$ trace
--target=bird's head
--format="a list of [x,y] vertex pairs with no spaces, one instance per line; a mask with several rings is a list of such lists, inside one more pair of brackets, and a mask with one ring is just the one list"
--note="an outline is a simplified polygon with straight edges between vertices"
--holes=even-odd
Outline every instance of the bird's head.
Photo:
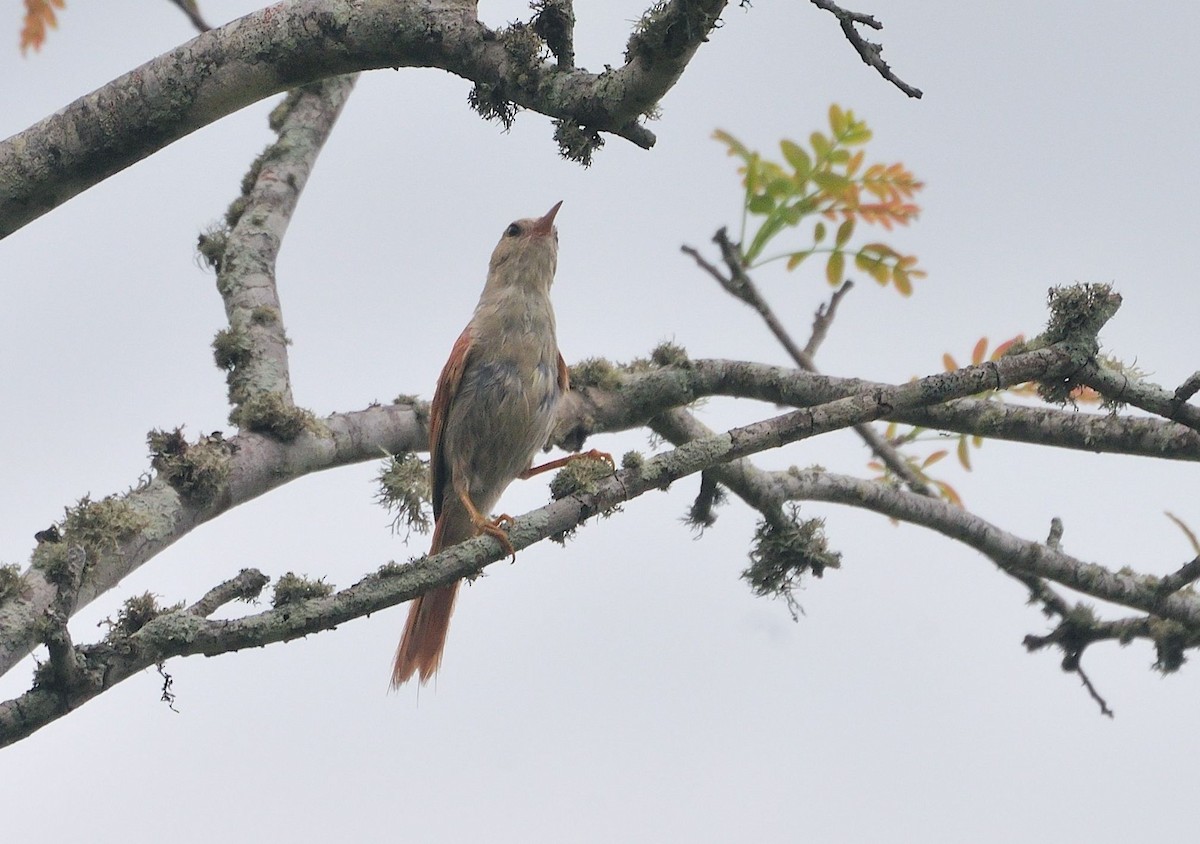
[[557,261],[558,239],[556,229],[553,222],[562,202],[557,203],[542,217],[517,220],[507,226],[492,254],[489,264],[489,287],[494,284],[509,285],[525,285],[541,289],[548,289],[553,280]]

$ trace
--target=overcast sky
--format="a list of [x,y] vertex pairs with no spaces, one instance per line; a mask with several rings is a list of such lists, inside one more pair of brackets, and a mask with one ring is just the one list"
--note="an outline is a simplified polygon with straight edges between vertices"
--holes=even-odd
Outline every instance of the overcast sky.
[[[1026,655],[1021,637],[1048,629],[1019,587],[978,555],[912,526],[819,504],[844,567],[807,586],[798,624],[782,603],[753,598],[740,579],[755,515],[735,500],[699,542],[679,520],[697,489],[693,478],[584,529],[566,549],[543,542],[462,592],[437,688],[385,693],[403,606],[299,642],[231,656],[172,661],[177,713],[161,703],[154,671],[132,679],[0,755],[4,840],[110,841],[157,834],[179,841],[636,841],[1001,842],[1162,840],[1194,834],[1199,674],[1192,664],[1166,680],[1150,670],[1151,648],[1097,646],[1084,663],[1118,717],[1106,720],[1053,653]],[[827,372],[897,382],[938,371],[944,351],[966,360],[976,340],[1039,332],[1050,285],[1112,281],[1126,302],[1102,336],[1108,350],[1172,388],[1197,368],[1200,104],[1192,61],[1200,4],[861,2],[884,23],[885,58],[926,97],[910,101],[860,62],[831,16],[804,2],[758,2],[746,11],[734,5],[665,102],[650,153],[611,137],[589,171],[558,159],[548,118],[523,113],[507,135],[466,108],[468,83],[435,70],[365,74],[313,174],[281,256],[279,281],[297,401],[319,413],[353,410],[404,392],[431,396],[437,373],[480,292],[489,252],[511,218],[540,214],[562,198],[556,306],[564,357],[630,359],[671,338],[697,356],[786,362],[750,312],[723,295],[678,251],[740,218],[736,167],[710,135],[719,126],[766,152],[822,126],[831,101],[853,109],[875,129],[872,158],[902,161],[926,182],[921,220],[888,238],[930,270],[909,301],[865,281],[846,302],[818,361]],[[82,495],[124,491],[147,469],[145,431],[185,424],[191,434],[226,427],[225,389],[208,344],[225,320],[219,295],[192,252],[197,233],[222,214],[252,157],[269,141],[266,101],[205,129],[121,173],[0,243],[2,388],[0,562],[26,562],[36,532]],[[1065,551],[1109,565],[1165,574],[1193,555],[1165,509],[1200,529],[1195,467],[987,443],[969,475],[946,460],[936,468],[980,515],[1026,538],[1043,539],[1053,515],[1065,520]],[[194,599],[244,566],[305,573],[344,587],[384,562],[424,552],[425,536],[404,545],[373,501],[372,464],[301,479],[192,533],[75,618],[75,641],[90,641],[124,598],[150,589],[168,603]],[[192,35],[170,3],[70,1],[41,54],[18,55],[19,4],[8,3],[8,49],[0,51],[0,136],[7,136]],[[616,64],[641,2],[577,3],[579,64]],[[799,337],[828,290],[818,269],[788,274],[774,264],[759,282]],[[816,464],[862,475],[868,455],[850,434],[811,440],[758,460],[765,468]],[[702,417],[717,429],[773,413],[772,408],[713,400]],[[510,488],[503,509],[519,514],[546,501],[542,480]],[[253,10],[253,1],[201,0],[214,24]],[[496,26],[524,12],[524,2],[481,2],[481,17]],[[614,453],[652,447],[642,433],[592,441]],[[4,700],[29,687],[31,661],[0,679]]]

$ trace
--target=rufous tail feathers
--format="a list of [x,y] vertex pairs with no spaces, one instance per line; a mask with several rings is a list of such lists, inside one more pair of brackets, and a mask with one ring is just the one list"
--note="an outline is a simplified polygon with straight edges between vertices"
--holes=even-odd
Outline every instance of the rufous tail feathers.
[[[440,664],[459,584],[457,580],[451,585],[434,590],[418,597],[412,601],[402,637],[396,652],[390,686],[395,689],[412,678],[416,674],[423,685],[435,674]],[[462,537],[455,539],[446,536],[447,529],[454,520],[452,512],[445,512],[435,526],[429,554],[435,554],[456,541],[462,541]]]

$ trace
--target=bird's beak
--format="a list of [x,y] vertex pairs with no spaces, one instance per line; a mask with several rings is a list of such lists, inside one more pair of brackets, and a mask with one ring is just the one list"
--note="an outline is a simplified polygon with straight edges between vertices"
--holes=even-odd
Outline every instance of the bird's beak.
[[562,201],[558,201],[549,211],[546,215],[536,221],[530,232],[531,235],[540,236],[546,236],[551,234],[553,230],[553,222],[558,211],[562,204]]

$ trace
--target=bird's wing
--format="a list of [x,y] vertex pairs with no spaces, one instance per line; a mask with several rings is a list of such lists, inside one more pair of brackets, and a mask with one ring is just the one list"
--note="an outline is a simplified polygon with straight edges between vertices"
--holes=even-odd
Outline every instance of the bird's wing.
[[558,383],[562,392],[565,393],[569,390],[569,369],[560,352],[557,355],[558,377]]
[[430,438],[431,494],[435,521],[440,517],[444,491],[449,481],[449,469],[442,447],[442,438],[451,404],[458,393],[469,356],[474,342],[469,324],[457,340],[439,377],[431,406],[429,428]]

